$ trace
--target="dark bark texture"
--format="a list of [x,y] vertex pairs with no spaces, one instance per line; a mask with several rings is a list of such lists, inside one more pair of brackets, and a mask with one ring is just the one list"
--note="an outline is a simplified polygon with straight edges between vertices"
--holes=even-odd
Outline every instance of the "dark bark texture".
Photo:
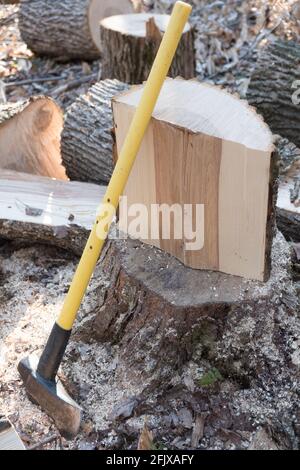
[[86,60],[92,60],[100,57],[100,52],[93,41],[90,29],[88,12],[89,10],[90,0],[23,0],[20,5],[19,16],[19,28],[23,40],[34,53],[41,55],[58,57],[62,59],[74,58],[80,58]]
[[299,131],[300,127],[300,69],[299,65],[300,61],[300,45],[293,42],[286,42],[278,40],[263,50],[259,59],[257,67],[252,76],[249,86],[247,96],[248,101],[261,113],[273,132],[287,138],[300,148],[300,135]]
[[[276,220],[278,228],[283,234],[288,241],[300,242],[300,213],[299,209],[300,203],[300,149],[286,139],[280,138],[277,143],[277,150],[279,157],[280,176],[279,183],[279,195],[277,203]],[[291,203],[288,207],[281,190],[286,185],[288,185],[289,191],[288,198]]]
[[[102,64],[102,78],[116,78],[121,81],[131,84],[138,84],[143,83],[147,79],[160,44],[162,35],[155,23],[155,17],[149,15],[149,20],[146,26],[147,32],[145,37],[139,37],[110,29],[100,23],[101,40],[103,45]],[[184,33],[182,37],[170,70],[168,75],[174,78],[180,76],[186,79],[194,78],[195,74],[194,35],[192,28],[189,31]]]
[[65,123],[62,135],[61,149],[63,162],[67,171],[69,178],[73,180],[98,183],[105,183],[109,181],[113,167],[113,145],[112,130],[113,126],[111,104],[112,97],[127,89],[127,85],[116,80],[104,80],[91,87],[87,94],[79,97],[68,109],[65,118]]
[[[282,256],[287,256],[288,247],[280,234],[274,241],[272,256],[272,272],[268,283],[255,282],[217,272],[195,270],[187,268],[174,258],[162,251],[133,240],[110,241],[102,261],[103,270],[109,280],[104,302],[96,312],[93,328],[94,336],[101,341],[108,341],[120,346],[120,360],[128,377],[134,381],[143,381],[151,386],[158,380],[170,380],[175,371],[180,371],[184,364],[193,357],[199,346],[207,359],[216,358],[218,344],[223,341],[227,326],[233,314],[242,317],[250,312],[259,324],[265,316],[268,309],[275,308],[274,298],[280,293],[290,289],[290,277],[288,271],[290,264],[290,255],[283,261]],[[280,269],[283,276],[285,280],[280,281]],[[226,366],[230,369],[233,365],[229,361]],[[297,301],[295,297],[292,302],[297,306]],[[246,355],[241,352],[246,362]]]

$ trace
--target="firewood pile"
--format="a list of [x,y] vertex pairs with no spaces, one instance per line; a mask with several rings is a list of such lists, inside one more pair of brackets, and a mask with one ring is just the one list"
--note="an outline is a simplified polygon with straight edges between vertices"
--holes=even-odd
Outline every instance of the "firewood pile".
[[[80,449],[300,449],[300,410],[297,390],[300,384],[300,146],[299,134],[300,112],[300,2],[296,0],[189,0],[194,8],[171,69],[169,87],[154,117],[125,192],[132,202],[174,202],[204,198],[210,212],[204,239],[210,243],[200,256],[189,254],[182,239],[170,244],[143,236],[125,240],[111,237],[91,282],[63,364],[63,381],[85,411],[80,435],[71,442],[62,438],[52,421],[27,399],[15,366],[26,350],[39,353],[60,309],[119,152],[141,89],[165,30],[174,0],[112,0],[109,7],[106,0],[0,0],[0,415],[5,413],[18,431],[27,449]],[[204,150],[214,156],[214,164],[209,167],[197,156]],[[176,160],[159,158],[167,153],[170,147]],[[168,112],[168,103],[176,112],[175,118]],[[177,92],[181,99],[172,101]]]

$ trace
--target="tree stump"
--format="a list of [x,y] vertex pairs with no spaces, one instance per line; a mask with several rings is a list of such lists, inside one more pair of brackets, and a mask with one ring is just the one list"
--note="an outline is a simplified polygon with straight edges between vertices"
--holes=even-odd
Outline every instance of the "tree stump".
[[113,139],[111,134],[113,125],[111,106],[111,98],[128,88],[128,86],[116,80],[103,80],[91,87],[86,95],[81,96],[68,108],[66,113],[61,145],[62,158],[68,175],[71,180],[99,183],[105,183],[109,181],[113,167]]
[[300,148],[300,136],[299,132],[300,124],[300,70],[299,66],[300,60],[300,45],[293,42],[286,42],[278,40],[263,50],[258,62],[256,69],[252,75],[247,95],[248,101],[261,113],[273,132],[287,138]]
[[33,52],[39,55],[52,56],[65,60],[70,59],[75,59],[92,60],[99,57],[101,47],[99,33],[99,21],[107,16],[115,14],[129,13],[133,11],[133,3],[129,0],[22,0],[20,4],[19,15],[19,28],[23,40]]
[[[297,300],[291,281],[289,248],[282,235],[278,234],[274,241],[272,252],[272,273],[268,282],[250,281],[237,277],[216,272],[190,269],[168,254],[156,248],[131,239],[110,241],[100,263],[106,277],[104,301],[94,311],[94,320],[79,331],[81,338],[90,337],[92,327],[93,335],[99,342],[109,342],[118,346],[118,360],[117,374],[124,382],[140,384],[141,390],[148,387],[159,389],[167,387],[175,376],[182,372],[184,364],[191,360],[207,360],[228,374],[237,374],[237,365],[232,359],[235,347],[240,368],[256,375],[263,371],[255,368],[254,362],[259,358],[248,356],[250,345],[256,347],[264,336],[272,335],[269,325],[270,318],[290,309],[296,313],[298,307]],[[230,330],[236,327],[239,334],[232,344],[230,341]]]
[[[120,206],[120,228],[132,237],[159,247],[175,256],[188,266],[198,269],[210,269],[259,280],[268,279],[270,264],[270,249],[272,242],[277,188],[276,179],[278,173],[277,158],[271,132],[258,114],[243,101],[223,90],[193,80],[167,79],[164,85],[142,144],[123,194],[124,198]],[[130,123],[145,86],[136,86],[112,100],[118,152],[120,152]]]
[[59,179],[67,179],[64,168],[61,163],[60,146],[60,138],[63,125],[63,117],[62,112],[56,103],[52,99],[42,96],[37,96],[29,99],[20,101],[16,103],[7,103],[0,106],[0,168],[52,177]]
[[[101,41],[103,45],[102,56],[102,78],[116,78],[124,82],[132,84],[138,84],[143,82],[147,79],[160,44],[163,32],[165,31],[170,17],[168,15],[146,14],[141,13],[133,15],[122,15],[106,18],[100,22]],[[189,24],[185,28],[185,29],[169,73],[170,77],[175,77],[180,76],[187,79],[195,77],[195,60],[193,34],[193,30]]]

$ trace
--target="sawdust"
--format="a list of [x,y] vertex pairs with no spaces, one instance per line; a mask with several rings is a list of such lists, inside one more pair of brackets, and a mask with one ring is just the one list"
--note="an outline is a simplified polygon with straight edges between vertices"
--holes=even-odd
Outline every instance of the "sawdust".
[[[55,320],[60,310],[78,259],[58,249],[38,245],[29,247],[24,247],[8,243],[2,246],[0,252],[1,279],[0,284],[1,293],[6,292],[6,297],[0,303],[0,411],[9,417],[27,444],[33,445],[46,436],[57,432],[53,422],[40,409],[29,401],[17,371],[17,364],[21,358],[33,353],[39,356]],[[83,432],[72,442],[68,442],[63,439],[58,443],[49,444],[47,448],[53,448],[58,445],[62,448],[86,448],[92,441],[86,442],[87,436],[92,433],[109,428],[112,418],[113,409],[141,391],[136,389],[131,389],[129,385],[115,382],[114,377],[117,364],[117,349],[108,345],[100,345],[96,342],[86,343],[76,339],[76,333],[89,319],[89,315],[101,296],[101,277],[98,269],[83,303],[75,330],[75,334],[70,342],[62,367],[62,378],[84,410],[83,421]],[[107,280],[103,279],[103,287]]]

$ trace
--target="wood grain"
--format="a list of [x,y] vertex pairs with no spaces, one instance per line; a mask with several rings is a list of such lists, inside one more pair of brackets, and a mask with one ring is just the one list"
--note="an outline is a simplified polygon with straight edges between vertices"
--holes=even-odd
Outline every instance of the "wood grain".
[[[148,238],[137,237],[147,243],[154,244],[181,260],[184,264],[193,268],[214,270],[261,281],[265,280],[269,271],[267,250],[271,242],[274,207],[268,207],[269,199],[272,200],[273,164],[272,154],[273,150],[272,135],[265,123],[247,103],[218,88],[180,79],[168,79],[165,83],[152,117],[146,136],[124,193],[128,198],[129,205],[137,202],[146,204],[148,209],[151,204],[179,205],[183,210],[186,204],[193,204],[192,229],[196,227],[195,209],[197,205],[205,207],[199,217],[204,219],[204,243],[198,248],[190,250],[189,237],[183,234],[179,239],[174,236],[174,225],[173,214],[171,220],[171,239],[165,239],[159,215],[150,219],[150,223],[159,228],[159,241],[154,242]],[[113,106],[118,152],[120,150],[135,109],[139,101],[143,87],[135,87],[114,99]],[[201,240],[202,227],[198,224],[196,238]],[[176,214],[177,224],[181,224],[180,214]],[[121,209],[120,216],[124,222],[125,214]],[[126,223],[121,227],[126,232]]]

